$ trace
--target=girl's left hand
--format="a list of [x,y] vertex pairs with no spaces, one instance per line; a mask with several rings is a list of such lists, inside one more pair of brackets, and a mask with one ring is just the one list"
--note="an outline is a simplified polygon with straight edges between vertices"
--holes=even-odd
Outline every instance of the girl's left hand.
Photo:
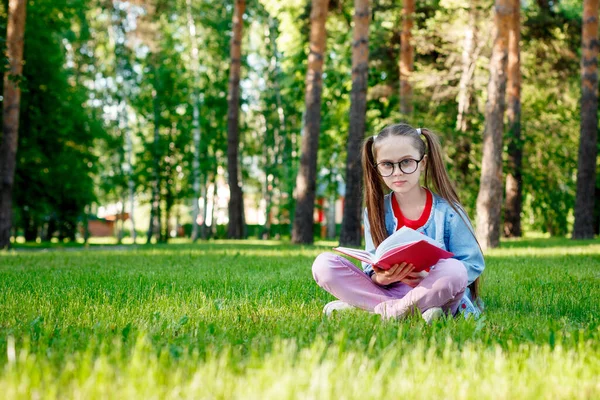
[[428,275],[428,272],[422,271],[420,272],[412,272],[410,273],[403,279],[400,281],[402,282],[413,288],[419,285],[424,278]]

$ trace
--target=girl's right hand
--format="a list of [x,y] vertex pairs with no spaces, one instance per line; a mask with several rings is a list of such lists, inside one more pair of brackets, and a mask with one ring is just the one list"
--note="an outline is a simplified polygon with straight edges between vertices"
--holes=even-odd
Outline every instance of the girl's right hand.
[[402,263],[393,265],[389,270],[384,270],[375,266],[372,267],[375,273],[372,277],[372,280],[377,284],[383,286],[391,284],[397,282],[401,281],[408,277],[414,269],[414,265],[404,262]]

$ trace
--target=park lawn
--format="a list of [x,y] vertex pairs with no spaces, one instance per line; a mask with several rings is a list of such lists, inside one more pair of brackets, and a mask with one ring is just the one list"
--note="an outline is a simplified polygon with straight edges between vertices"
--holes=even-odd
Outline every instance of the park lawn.
[[121,250],[23,251],[0,253],[0,386],[3,398],[109,398],[280,399],[284,398],[345,399],[383,398],[524,399],[600,398],[600,241],[574,242],[565,239],[504,241],[502,248],[488,252],[482,293],[487,307],[484,318],[440,320],[429,326],[416,317],[403,321],[383,322],[376,316],[358,310],[323,319],[321,308],[332,298],[312,281],[310,267],[316,255],[334,246],[334,242],[320,242],[317,246],[301,247],[269,241],[216,242],[168,245]]

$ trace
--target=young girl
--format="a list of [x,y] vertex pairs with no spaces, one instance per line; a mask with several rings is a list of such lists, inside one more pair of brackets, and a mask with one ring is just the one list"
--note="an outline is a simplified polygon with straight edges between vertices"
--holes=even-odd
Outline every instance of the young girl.
[[[453,258],[440,260],[425,277],[414,272],[412,264],[398,264],[386,271],[364,263],[362,272],[345,258],[331,253],[323,253],[315,259],[312,269],[314,278],[321,287],[340,300],[326,304],[324,311],[328,316],[332,311],[356,307],[379,314],[385,318],[402,318],[417,309],[428,322],[444,313],[454,315],[459,311],[478,315],[480,311],[473,303],[478,297],[478,278],[484,268],[484,259],[467,215],[463,209],[443,163],[441,146],[436,135],[427,129],[416,129],[404,123],[385,127],[378,135],[368,138],[364,143],[362,160],[364,173],[366,202],[364,221],[366,251],[373,251],[388,236],[403,226],[407,226],[436,240],[442,248],[453,253]],[[384,185],[392,191],[384,196]],[[424,177],[422,187],[419,179],[423,173]]]

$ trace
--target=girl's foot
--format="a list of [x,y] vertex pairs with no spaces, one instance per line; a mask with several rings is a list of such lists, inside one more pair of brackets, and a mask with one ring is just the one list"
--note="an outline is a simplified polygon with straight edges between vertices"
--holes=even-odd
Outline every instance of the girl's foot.
[[323,309],[323,313],[327,316],[331,316],[334,311],[339,311],[350,310],[356,308],[344,302],[339,300],[337,300],[329,303],[325,305]]
[[444,313],[441,307],[432,307],[423,312],[422,313],[422,318],[425,320],[427,324],[431,324],[433,320],[434,320],[438,319],[444,315]]

